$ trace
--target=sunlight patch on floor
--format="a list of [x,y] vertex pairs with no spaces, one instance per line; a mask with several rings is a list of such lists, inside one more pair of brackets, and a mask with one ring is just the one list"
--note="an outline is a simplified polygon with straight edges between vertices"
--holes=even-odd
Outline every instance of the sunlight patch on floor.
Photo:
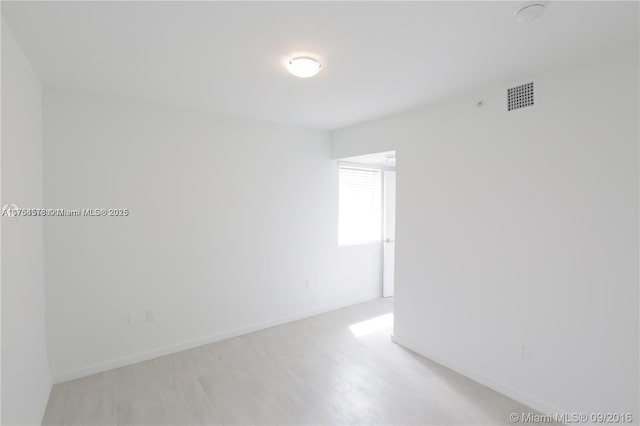
[[393,324],[393,313],[389,313],[384,315],[379,316],[360,322],[348,326],[355,337],[359,337],[373,333],[382,330],[390,330]]

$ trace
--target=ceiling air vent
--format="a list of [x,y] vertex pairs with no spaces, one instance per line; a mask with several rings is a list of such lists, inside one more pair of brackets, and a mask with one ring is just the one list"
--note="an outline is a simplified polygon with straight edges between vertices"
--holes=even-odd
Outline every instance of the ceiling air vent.
[[534,85],[533,81],[528,83],[513,87],[508,89],[508,111],[510,111],[534,105]]

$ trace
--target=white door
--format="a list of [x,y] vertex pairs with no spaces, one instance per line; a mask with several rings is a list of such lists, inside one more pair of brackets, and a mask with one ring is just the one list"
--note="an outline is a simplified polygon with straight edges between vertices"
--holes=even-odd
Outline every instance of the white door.
[[383,297],[390,297],[394,295],[395,257],[395,227],[396,205],[396,171],[384,170],[384,201],[383,258]]

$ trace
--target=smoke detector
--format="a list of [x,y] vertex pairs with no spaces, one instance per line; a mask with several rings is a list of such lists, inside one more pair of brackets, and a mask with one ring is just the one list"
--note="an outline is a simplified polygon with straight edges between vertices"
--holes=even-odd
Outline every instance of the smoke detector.
[[515,16],[519,23],[523,23],[524,24],[533,22],[541,16],[545,10],[547,5],[547,1],[533,1],[522,4],[520,8],[515,12]]

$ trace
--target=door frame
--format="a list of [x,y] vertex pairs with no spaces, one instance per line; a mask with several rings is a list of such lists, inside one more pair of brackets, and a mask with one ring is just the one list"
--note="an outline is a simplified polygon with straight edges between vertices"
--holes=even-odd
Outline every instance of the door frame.
[[[386,201],[385,192],[386,188],[385,171],[391,171],[397,173],[396,167],[388,166],[384,167],[380,167],[381,173],[381,192],[382,190],[381,199],[381,233],[380,256],[380,275],[381,279],[380,294],[381,297],[393,297],[395,294],[395,281],[394,284],[394,294],[390,296],[384,296],[384,262],[385,240],[386,210]],[[395,271],[395,255],[394,257],[394,273]],[[395,242],[395,229],[394,231],[394,244]],[[396,192],[397,190],[397,180],[396,182]],[[396,193],[396,201],[397,199],[397,191]],[[394,222],[394,229],[395,227],[395,220]]]

